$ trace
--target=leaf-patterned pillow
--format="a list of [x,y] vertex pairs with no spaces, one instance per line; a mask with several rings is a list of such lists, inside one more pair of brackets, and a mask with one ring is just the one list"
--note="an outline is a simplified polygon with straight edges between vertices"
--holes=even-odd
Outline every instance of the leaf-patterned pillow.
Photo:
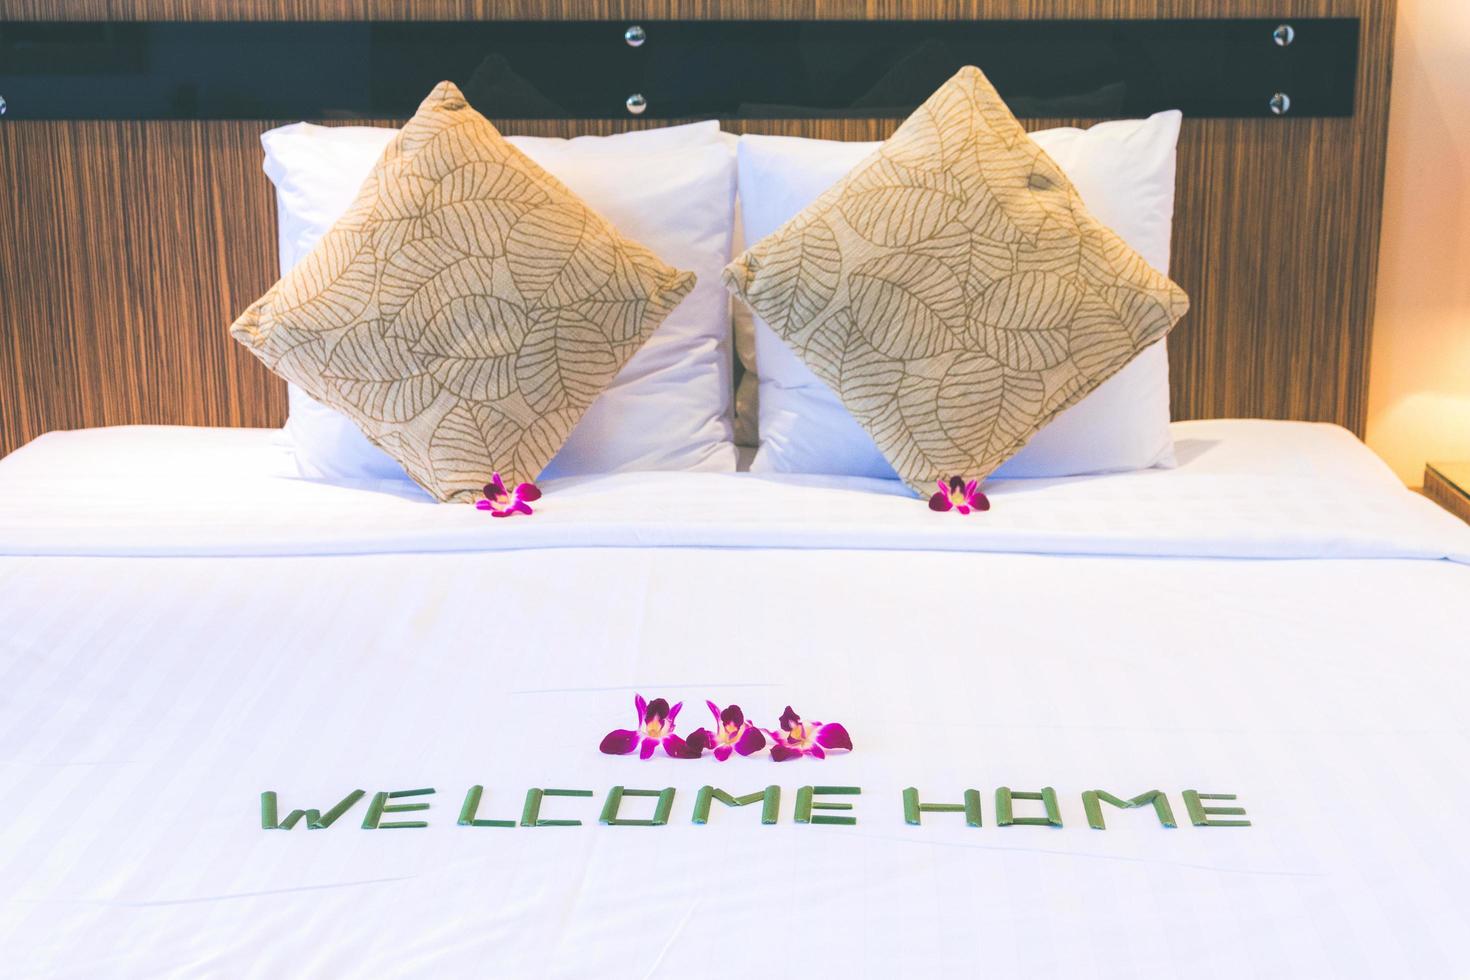
[[725,269],[725,280],[840,399],[907,483],[923,493],[951,475],[983,479],[1019,450],[1031,436],[1167,333],[1187,310],[1188,296],[1088,213],[1066,175],[1024,131],[979,69],[967,66],[940,88],[874,153],[788,223],[747,250]]
[[387,148],[350,207],[312,252],[232,325],[230,333],[272,370],[347,416],[440,500],[471,500],[498,469],[509,483],[533,480],[558,450],[589,405],[694,285],[695,274],[670,268],[644,247],[623,237],[555,179],[503,139],[450,82],[442,82]]

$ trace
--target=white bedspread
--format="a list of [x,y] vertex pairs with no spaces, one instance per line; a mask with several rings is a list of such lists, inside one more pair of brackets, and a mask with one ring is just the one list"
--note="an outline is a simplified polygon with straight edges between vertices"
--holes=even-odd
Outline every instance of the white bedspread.
[[926,510],[898,481],[746,474],[642,473],[552,481],[534,519],[495,521],[469,507],[441,507],[412,483],[386,481],[353,487],[296,479],[289,451],[269,431],[143,427],[48,434],[0,462],[0,554],[99,555],[308,555],[430,551],[476,551],[561,547],[691,547],[901,549],[1191,557],[1385,557],[1470,559],[1470,531],[1439,508],[1402,487],[1386,466],[1341,427],[1306,423],[1215,421],[1175,424],[1181,467],[1070,479],[996,481],[985,488],[996,506],[982,519],[964,521]]
[[[294,480],[268,433],[126,428],[46,437],[0,463],[0,975],[473,975],[515,977],[870,976],[1458,976],[1470,961],[1469,676],[1470,530],[1404,489],[1358,442],[1334,427],[1269,423],[1181,423],[1181,469],[1078,480],[996,484],[991,513],[959,519],[870,484],[677,474],[551,485],[534,518],[495,521],[468,508],[431,505],[404,487],[344,489]],[[599,755],[602,734],[633,724],[633,693],[685,701],[679,732],[709,723],[705,697],[773,724],[784,706],[849,728],[857,751],[825,760],[696,762]],[[425,830],[363,831],[364,799],[328,830],[262,830],[260,792],[278,791],[281,809],[330,806],[349,792],[428,788]],[[457,827],[466,790],[485,786],[480,818],[517,818],[529,787],[591,789],[592,799],[546,797],[542,817],[582,819],[582,827]],[[604,796],[611,787],[677,790],[667,827],[598,826]],[[855,827],[795,824],[796,790],[805,784],[858,786]],[[994,790],[1056,788],[1064,826],[997,826]],[[715,807],[706,826],[690,822],[696,790],[708,782],[738,795],[781,786],[780,823],[760,826],[758,807]],[[1104,809],[1107,830],[1088,829],[1080,794],[1166,792],[1180,827],[1164,830],[1150,809]],[[1191,827],[1181,792],[1237,793],[1252,827]],[[905,824],[901,792],[910,785],[937,803],[981,790],[983,827],[944,812]],[[653,801],[633,798],[624,815],[648,816]]]

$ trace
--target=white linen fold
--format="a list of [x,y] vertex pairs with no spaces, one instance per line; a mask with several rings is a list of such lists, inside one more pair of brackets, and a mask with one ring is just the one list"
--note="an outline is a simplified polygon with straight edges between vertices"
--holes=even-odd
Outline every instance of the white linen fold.
[[985,486],[994,507],[985,514],[934,513],[896,481],[841,477],[676,472],[630,473],[549,481],[534,516],[499,520],[463,505],[438,505],[412,484],[392,480],[343,486],[296,477],[288,451],[269,431],[139,427],[49,434],[0,462],[0,554],[120,556],[251,556],[483,551],[578,547],[684,547],[897,550],[1222,558],[1414,558],[1470,561],[1470,529],[1396,481],[1386,467],[1344,429],[1302,422],[1176,422],[1180,468],[1065,479],[996,481]]
[[[0,974],[19,976],[465,976],[632,980],[737,971],[745,976],[1438,977],[1461,975],[1470,959],[1470,782],[1456,777],[1470,751],[1470,680],[1463,644],[1470,566],[1427,560],[1238,560],[963,553],[1021,548],[1465,558],[1465,528],[1407,490],[1349,433],[1327,426],[1212,421],[1177,426],[1178,471],[994,486],[986,515],[933,514],[895,485],[680,474],[550,484],[535,516],[499,521],[465,506],[433,504],[402,483],[344,489],[289,478],[291,462],[263,431],[125,429],[50,435],[0,462],[0,550],[0,618]],[[635,724],[634,694],[683,702],[677,734],[714,724],[706,698],[772,728],[785,708],[848,728],[856,749],[821,761],[604,756],[597,749],[607,731]],[[676,791],[667,826],[602,826],[598,816],[614,787]],[[466,827],[457,822],[471,785],[484,787],[478,818],[515,820],[531,787],[578,789],[592,796],[547,798],[541,815],[581,827]],[[264,830],[260,794],[277,792],[280,809],[328,808],[356,788],[370,794],[328,829]],[[1055,790],[1063,826],[999,825],[998,789]],[[796,823],[797,796],[804,785],[858,787],[849,826]],[[371,794],[420,788],[423,829],[364,829]],[[1089,827],[1083,793],[1099,789],[1125,797],[1163,791],[1178,825],[1166,829],[1152,810],[1105,807],[1106,830]],[[780,787],[777,823],[717,802],[706,825],[692,819],[705,784],[739,795]],[[1183,793],[1234,794],[1251,827],[1194,827]],[[911,786],[929,803],[980,793],[982,826],[936,811],[908,824],[902,793]],[[731,547],[553,547],[581,540],[637,545],[724,541]],[[624,816],[650,815],[652,799],[630,797]]]

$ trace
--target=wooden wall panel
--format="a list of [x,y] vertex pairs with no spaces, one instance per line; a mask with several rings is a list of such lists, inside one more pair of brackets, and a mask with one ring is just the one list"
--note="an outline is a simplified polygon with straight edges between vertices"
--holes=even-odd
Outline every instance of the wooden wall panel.
[[[284,387],[228,339],[225,327],[275,278],[275,215],[270,185],[260,170],[259,122],[0,122],[0,455],[48,429],[134,422],[274,426],[284,418]],[[1394,0],[1284,0],[1278,3],[1155,0],[989,0],[943,5],[943,9],[996,16],[1243,15],[1276,11],[1363,16],[1357,115],[1350,119],[1187,120],[1181,140],[1172,273],[1192,296],[1193,309],[1170,338],[1176,418],[1247,416],[1334,421],[1363,432],[1386,135]],[[111,16],[254,16],[465,16],[474,0],[236,0],[230,4],[155,0],[88,0],[62,6],[50,0],[0,0],[0,18],[106,8]],[[881,139],[896,123],[882,119],[730,122],[729,129],[848,139]],[[639,120],[507,122],[505,131],[550,135],[613,132],[657,124]],[[605,16],[650,4],[520,0],[515,11]],[[724,16],[775,16],[775,6],[745,0],[717,6]],[[710,14],[705,4],[670,0],[668,16]],[[832,15],[853,5],[823,0],[807,7]],[[922,3],[901,5],[906,17],[939,7]],[[892,13],[895,4],[869,3],[858,12]]]
[[0,124],[0,453],[50,429],[133,423],[224,425],[278,424],[284,417],[284,387],[225,335],[224,327],[275,278],[273,200],[269,183],[260,171],[259,123],[127,122],[31,122]]
[[1363,0],[0,0],[0,20],[318,20],[621,19],[625,18],[718,20],[769,19],[1007,19],[1261,17],[1353,16]]

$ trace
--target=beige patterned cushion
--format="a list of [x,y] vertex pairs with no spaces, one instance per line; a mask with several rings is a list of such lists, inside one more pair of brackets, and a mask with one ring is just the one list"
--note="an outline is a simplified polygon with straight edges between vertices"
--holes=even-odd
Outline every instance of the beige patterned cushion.
[[988,476],[1060,411],[1079,400],[1169,331],[1188,308],[1187,295],[1089,214],[1063,172],[1023,130],[978,68],[966,67],[937,91],[876,152],[784,226],[746,251],[725,270],[726,284],[764,319],[865,427],[896,471],[914,488],[927,493],[938,478]]
[[349,417],[426,489],[442,500],[471,500],[498,469],[508,483],[534,479],[558,450],[587,407],[693,286],[695,275],[668,267],[641,245],[622,237],[559,182],[506,142],[488,121],[467,104],[453,83],[438,85],[382,156],[351,206],[311,253],[235,322],[230,333],[274,371]]

